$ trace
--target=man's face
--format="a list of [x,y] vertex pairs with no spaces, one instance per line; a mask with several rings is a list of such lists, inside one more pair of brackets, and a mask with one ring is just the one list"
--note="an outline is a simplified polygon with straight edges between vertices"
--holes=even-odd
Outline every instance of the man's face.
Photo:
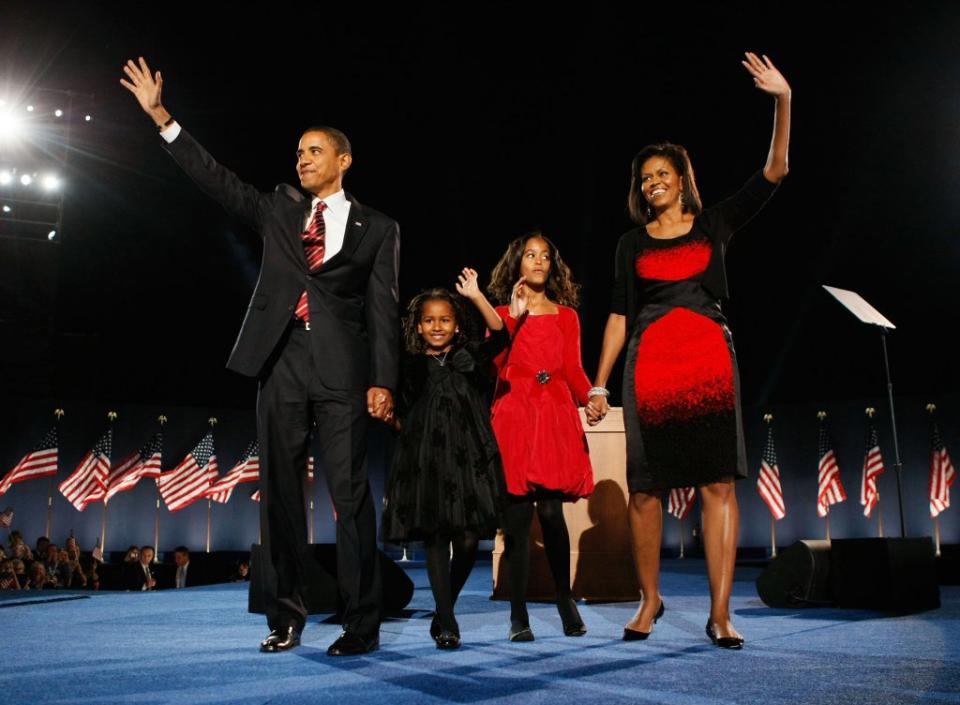
[[334,145],[324,132],[310,131],[301,136],[297,151],[297,170],[302,188],[315,195],[326,196],[340,190],[342,176],[353,160],[349,154],[337,154]]
[[174,552],[174,558],[175,564],[179,567],[185,566],[189,561],[189,554],[182,552]]
[[144,549],[140,550],[139,557],[140,561],[143,565],[147,565],[153,562],[154,556],[154,550],[149,548]]

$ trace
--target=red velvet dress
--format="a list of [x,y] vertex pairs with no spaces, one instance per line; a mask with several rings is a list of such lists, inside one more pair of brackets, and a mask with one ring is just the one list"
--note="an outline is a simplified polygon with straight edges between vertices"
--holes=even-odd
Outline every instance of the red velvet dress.
[[573,499],[588,496],[593,490],[593,475],[589,452],[577,405],[587,404],[590,383],[583,370],[580,355],[580,327],[575,309],[559,306],[558,314],[526,315],[519,320],[509,317],[508,307],[502,306],[496,309],[506,323],[512,339],[510,348],[497,358],[498,380],[492,411],[492,425],[501,453],[508,494],[522,496],[546,490]]

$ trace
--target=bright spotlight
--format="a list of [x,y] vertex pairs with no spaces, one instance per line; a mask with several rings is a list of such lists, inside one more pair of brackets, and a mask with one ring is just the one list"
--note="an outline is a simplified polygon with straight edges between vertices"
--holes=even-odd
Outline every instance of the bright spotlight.
[[87,122],[93,121],[92,120],[92,116],[88,114],[84,116],[84,120]]
[[33,105],[27,105],[26,107],[26,111],[29,112],[33,112],[35,108],[34,107]]
[[20,132],[20,121],[9,111],[4,110],[0,112],[0,140],[10,139],[18,136]]
[[52,191],[57,189],[60,185],[60,181],[58,177],[54,174],[48,174],[43,177],[42,184],[45,190]]
[[4,171],[0,171],[0,185],[7,185],[11,183],[13,179],[11,172],[6,170],[2,170]]
[[62,117],[63,113],[64,112],[60,109],[56,109],[54,112],[54,115],[59,118],[60,117]]
[[29,186],[32,182],[32,177],[28,174],[23,174],[20,178],[20,183],[25,186]]
[[10,213],[12,210],[10,206],[8,205],[3,205],[1,210],[5,213]]
[[48,240],[52,241],[55,239],[56,235],[56,230],[52,230],[47,233]]

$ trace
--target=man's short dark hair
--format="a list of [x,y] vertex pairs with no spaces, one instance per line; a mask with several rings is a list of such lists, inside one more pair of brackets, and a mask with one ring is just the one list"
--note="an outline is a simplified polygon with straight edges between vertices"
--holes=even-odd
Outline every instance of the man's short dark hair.
[[321,132],[325,134],[333,145],[338,155],[344,154],[348,154],[352,155],[352,148],[349,140],[345,134],[340,130],[334,127],[319,125],[306,127],[302,134],[313,132]]
[[181,553],[189,555],[189,550],[186,546],[180,545],[182,546],[179,546],[174,549],[174,553]]
[[148,549],[152,551],[156,554],[156,551],[153,545],[144,545],[139,548],[139,552],[143,553],[143,551]]

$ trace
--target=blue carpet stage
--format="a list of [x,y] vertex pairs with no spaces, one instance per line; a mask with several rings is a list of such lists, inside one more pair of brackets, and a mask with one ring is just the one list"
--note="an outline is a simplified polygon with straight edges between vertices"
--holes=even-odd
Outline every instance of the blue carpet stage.
[[666,703],[678,705],[836,703],[960,703],[960,587],[942,587],[943,608],[914,616],[889,616],[867,611],[822,609],[772,610],[764,607],[754,591],[755,569],[739,569],[732,607],[747,644],[742,652],[727,652],[709,645],[703,631],[707,610],[707,585],[702,561],[665,561],[662,584],[667,610],[649,642],[619,642],[621,629],[635,607],[630,604],[606,604],[581,607],[590,634],[578,639],[563,637],[553,605],[531,605],[531,623],[538,640],[527,644],[507,643],[508,605],[490,601],[490,563],[479,563],[457,608],[465,647],[453,652],[438,652],[427,634],[432,599],[423,568],[409,570],[418,588],[405,616],[384,622],[379,652],[359,658],[331,659],[324,652],[339,630],[319,617],[310,618],[302,647],[285,654],[260,654],[255,646],[266,632],[262,616],[246,613],[246,585],[227,585],[152,593],[95,593],[88,599],[30,603],[69,595],[62,593],[7,593],[0,605],[5,642],[0,703],[181,704],[324,703],[394,705],[398,703],[575,703],[587,705],[625,703]]

